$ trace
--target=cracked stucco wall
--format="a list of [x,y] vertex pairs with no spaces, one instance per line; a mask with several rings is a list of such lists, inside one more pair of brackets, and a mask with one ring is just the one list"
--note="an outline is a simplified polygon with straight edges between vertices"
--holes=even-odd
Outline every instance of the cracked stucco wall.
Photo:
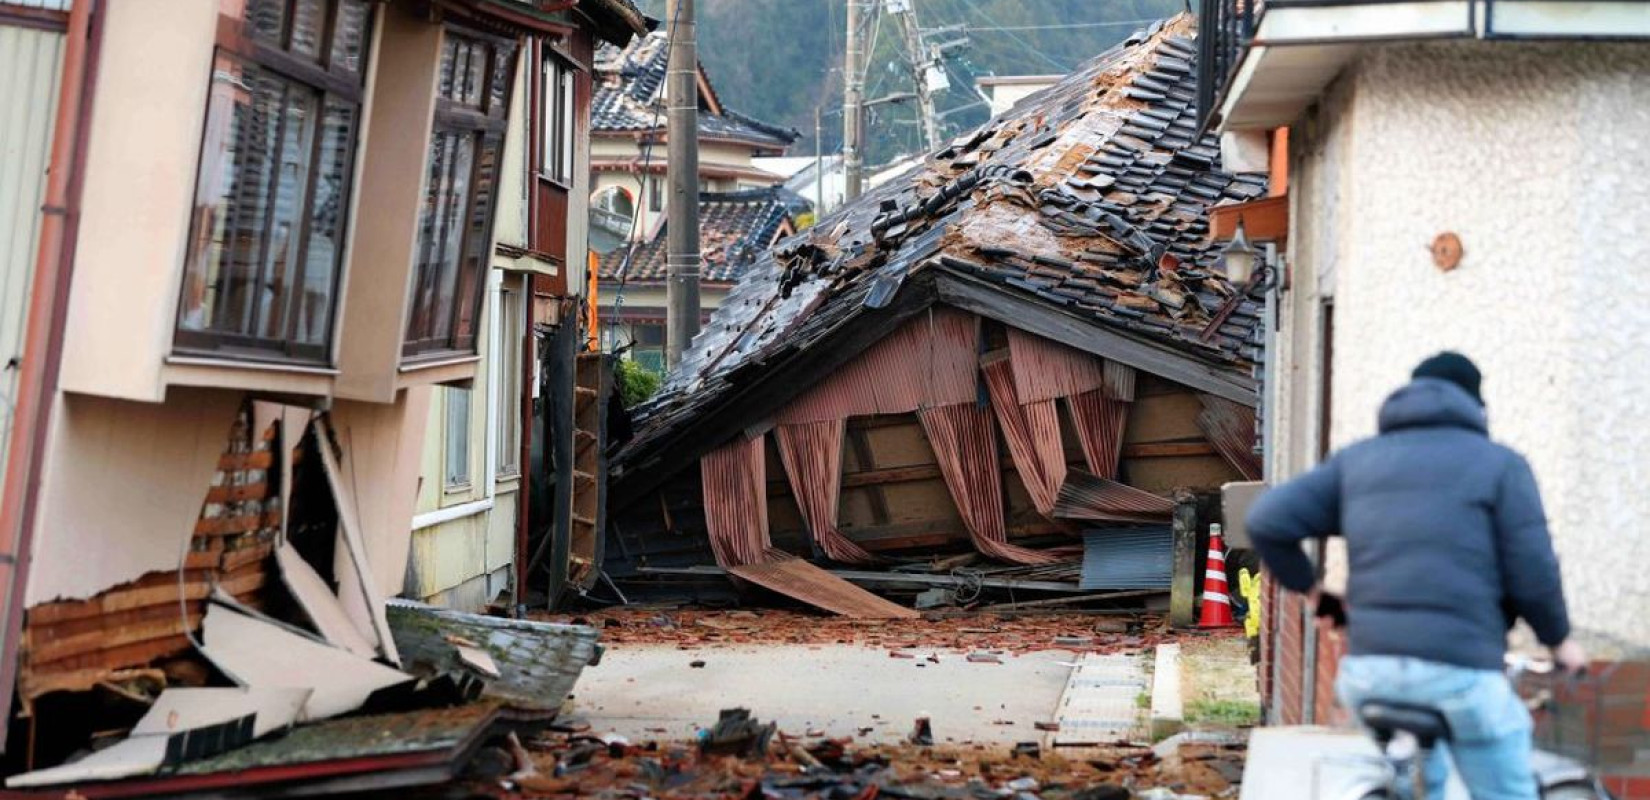
[[[1318,292],[1336,299],[1331,442],[1338,446],[1373,433],[1378,405],[1421,358],[1443,349],[1462,350],[1482,366],[1493,435],[1529,456],[1545,494],[1575,622],[1588,633],[1643,648],[1650,640],[1650,583],[1640,568],[1650,559],[1650,390],[1650,117],[1650,49],[1617,44],[1471,42],[1400,45],[1369,49],[1336,81],[1313,114],[1294,129],[1294,296],[1285,300],[1284,392],[1277,468],[1286,474],[1310,463],[1315,444]],[[1466,254],[1457,270],[1445,274],[1432,265],[1428,245],[1443,231],[1459,234]]]

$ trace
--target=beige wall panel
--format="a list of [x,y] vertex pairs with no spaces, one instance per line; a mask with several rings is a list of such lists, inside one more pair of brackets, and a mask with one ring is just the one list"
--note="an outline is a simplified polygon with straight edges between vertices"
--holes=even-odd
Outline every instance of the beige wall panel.
[[175,388],[164,405],[82,395],[60,395],[48,447],[26,597],[27,606],[55,600],[82,599],[152,571],[177,569],[182,544],[191,537],[243,396],[236,392]]
[[1188,391],[1139,398],[1130,404],[1124,438],[1125,443],[1155,442],[1181,440],[1201,440],[1205,438],[1196,421],[1196,417],[1202,410],[1202,405],[1196,394]]
[[188,234],[219,4],[216,0],[169,0],[161,3],[112,2],[105,7],[94,116],[87,146],[84,188],[61,379],[65,391],[155,401],[162,396],[161,368],[170,347]]
[[332,426],[344,452],[340,464],[346,480],[352,481],[361,529],[378,594],[386,598],[401,593],[409,550],[409,535],[418,486],[418,470],[427,424],[431,388],[417,387],[404,390],[395,405],[339,401],[332,410]]

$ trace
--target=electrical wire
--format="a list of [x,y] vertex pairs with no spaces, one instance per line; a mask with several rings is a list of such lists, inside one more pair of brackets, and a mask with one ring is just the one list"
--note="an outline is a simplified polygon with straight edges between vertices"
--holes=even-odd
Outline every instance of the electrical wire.
[[1019,35],[1001,24],[972,0],[962,0],[964,6],[989,23],[991,28],[1002,31],[1028,51],[1063,73],[1069,71],[1070,67],[1059,63],[1050,58]]
[[[1027,31],[1078,29],[1139,26],[1153,23],[1159,20],[1153,18],[1142,19],[1062,24],[1006,26],[995,25],[991,26],[961,26],[965,33],[985,33]],[[926,29],[930,31],[937,31],[942,29]]]
[[[610,333],[617,329],[622,312],[624,292],[627,286],[629,271],[640,242],[639,236],[642,214],[640,207],[633,209],[632,222],[625,255],[618,269],[619,284],[615,292],[612,316],[606,321]],[[666,82],[661,84],[660,97],[654,101],[654,116],[649,129],[653,131],[658,130],[663,112],[662,96],[668,85],[668,66],[673,42],[669,36],[668,31],[674,30],[680,19],[681,6],[678,2],[668,24],[664,51],[667,68]],[[650,140],[644,143],[639,182],[645,195],[655,142]],[[635,342],[633,334],[630,341],[620,348],[615,340],[608,352],[612,354],[631,348]]]

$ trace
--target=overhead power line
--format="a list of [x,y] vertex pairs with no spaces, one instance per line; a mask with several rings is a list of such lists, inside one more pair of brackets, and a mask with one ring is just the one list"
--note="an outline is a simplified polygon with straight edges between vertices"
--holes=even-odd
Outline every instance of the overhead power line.
[[1139,26],[1156,22],[1154,18],[1144,19],[1062,24],[1005,26],[980,26],[964,25],[960,27],[966,33],[987,32],[1001,32],[1055,30],[1090,28],[1123,27]]

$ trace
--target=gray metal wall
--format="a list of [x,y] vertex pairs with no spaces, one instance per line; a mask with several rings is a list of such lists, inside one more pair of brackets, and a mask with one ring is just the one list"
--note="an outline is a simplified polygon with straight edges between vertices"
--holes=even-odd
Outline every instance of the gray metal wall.
[[[18,372],[14,361],[21,358],[28,295],[37,252],[42,204],[65,36],[60,32],[0,25],[0,470],[4,469],[5,455],[12,437],[12,419]],[[66,11],[72,0],[23,0],[20,5]]]

